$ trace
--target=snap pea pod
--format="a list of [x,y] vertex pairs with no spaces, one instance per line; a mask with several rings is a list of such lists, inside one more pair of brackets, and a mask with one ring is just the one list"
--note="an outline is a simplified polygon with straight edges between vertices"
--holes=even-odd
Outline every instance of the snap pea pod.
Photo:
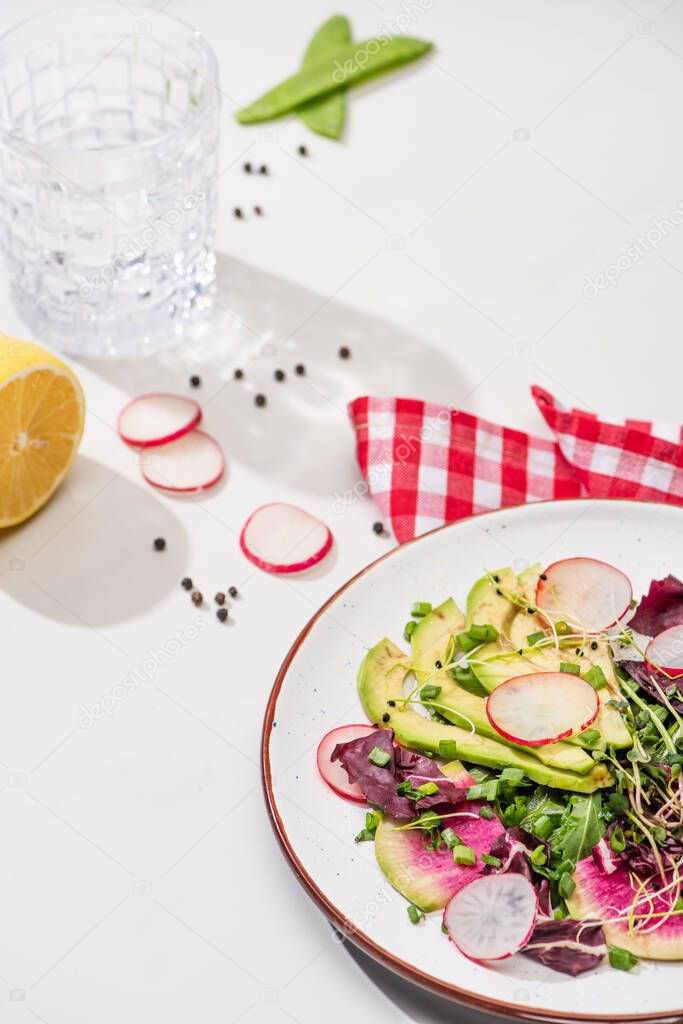
[[253,103],[237,113],[236,118],[242,125],[273,119],[299,107],[304,103],[345,87],[349,87],[376,75],[407,63],[421,57],[432,49],[432,43],[408,36],[399,36],[391,38],[373,38],[343,46],[271,89]]
[[[346,98],[343,89],[339,89],[311,101],[299,108],[297,114],[307,127],[318,134],[334,139],[339,139],[343,130],[346,108]],[[351,30],[348,17],[335,15],[324,22],[312,38],[303,58],[302,71],[307,68],[336,49],[351,42]]]

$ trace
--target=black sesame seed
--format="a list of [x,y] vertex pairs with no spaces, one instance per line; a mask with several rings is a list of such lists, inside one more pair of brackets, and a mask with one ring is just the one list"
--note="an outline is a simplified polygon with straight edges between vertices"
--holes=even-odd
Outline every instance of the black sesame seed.
[[384,530],[384,526],[382,522],[378,521],[374,523],[372,528],[375,534],[379,535],[383,534]]
[[243,369],[238,368],[234,370],[234,378],[238,380],[242,379],[244,375]]
[[255,214],[258,216],[262,216],[263,215],[263,211],[261,207],[257,205],[253,208]]
[[394,700],[388,700],[387,702],[388,706],[393,707],[397,706],[396,705],[396,701]]
[[536,610],[534,607],[528,607],[527,610],[528,614],[532,614],[531,615],[535,614]]
[[281,369],[277,369],[274,373],[274,380],[282,382],[285,378],[285,373]]
[[220,607],[216,612],[216,616],[220,622],[224,622],[228,619],[228,611],[225,607]]
[[500,582],[500,578],[498,575],[494,575],[493,577],[493,581],[496,583],[498,583]]
[[259,393],[255,395],[254,401],[257,407],[261,407],[265,406],[267,402],[266,395]]
[[237,207],[233,209],[233,216],[238,219],[244,218],[243,217],[243,212],[241,208]]
[[350,358],[351,354],[351,350],[347,346],[343,346],[339,348],[338,354],[340,358],[345,360]]
[[261,165],[259,168],[259,174],[263,175],[267,175],[269,173],[268,171],[268,167],[265,165]]
[[192,602],[197,606],[201,605],[203,602],[203,596],[200,591],[194,590],[191,595]]
[[189,380],[190,386],[197,389],[201,384],[201,380],[200,376],[196,375],[192,375]]
[[302,145],[298,146],[297,151],[298,155],[305,157],[308,156],[308,151],[306,146],[305,145]]
[[382,722],[385,723],[389,722],[390,718],[389,712],[385,712],[382,716]]
[[159,551],[163,551],[166,546],[166,540],[161,537],[157,537],[154,541],[154,546],[155,550]]
[[592,650],[596,650],[598,649],[598,645],[597,641],[592,641],[590,646]]
[[245,162],[243,165],[243,171],[248,174],[252,173],[252,164],[249,162]]
[[442,667],[442,663],[440,660],[436,660],[435,663],[435,668],[437,669],[441,669]]
[[496,590],[496,594],[499,596],[502,596],[502,592],[498,587]]
[[230,597],[235,598],[238,596],[238,591],[236,587],[235,586],[231,586],[228,590]]
[[523,653],[523,649],[518,649],[517,653],[521,656]]
[[539,577],[541,580],[545,581],[547,580],[547,576],[545,573],[541,573]]
[[581,651],[581,649],[577,647],[575,650],[575,654],[578,655],[580,655]]
[[181,582],[181,586],[186,590],[191,590],[193,586],[193,580],[189,577],[184,577]]
[[295,373],[300,376],[304,376],[306,372],[305,365],[300,363],[295,365]]
[[216,592],[214,599],[217,604],[221,605],[225,604],[226,597],[225,593],[221,592]]

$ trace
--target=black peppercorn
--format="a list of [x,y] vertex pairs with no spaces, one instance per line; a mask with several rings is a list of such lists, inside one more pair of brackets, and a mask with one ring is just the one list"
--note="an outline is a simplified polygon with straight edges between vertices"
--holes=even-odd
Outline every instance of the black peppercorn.
[[230,597],[235,598],[238,596],[238,591],[236,587],[235,586],[231,586],[228,590]]
[[308,151],[306,146],[304,145],[300,145],[297,149],[297,153],[301,156],[305,157],[308,156]]
[[263,215],[263,211],[261,207],[257,205],[253,208],[255,214],[258,216],[262,216]]
[[252,164],[249,162],[245,162],[243,165],[243,171],[248,174],[252,173]]
[[201,384],[201,378],[197,375],[192,375],[189,380],[190,386],[197,389]]
[[193,603],[197,606],[201,605],[203,602],[203,596],[200,591],[194,590],[191,594],[191,599]]
[[234,217],[238,219],[242,219],[243,217],[243,213],[241,208],[237,207],[233,209],[233,213]]
[[214,599],[217,604],[221,605],[225,604],[226,597],[225,593],[221,592],[216,592]]
[[267,175],[268,173],[268,169],[266,165],[261,165],[259,168],[259,174],[263,175]]
[[228,610],[224,607],[220,607],[216,612],[216,616],[220,622],[224,622],[228,619]]
[[238,368],[234,370],[234,378],[238,380],[242,379],[244,375],[243,369]]
[[351,355],[350,349],[346,346],[342,346],[339,350],[338,354],[341,359],[349,359]]
[[300,363],[295,365],[295,373],[299,376],[304,376],[306,372],[305,365]]
[[259,393],[255,395],[254,401],[257,407],[261,407],[265,406],[267,402],[266,395]]
[[285,373],[281,369],[277,369],[274,373],[274,380],[282,382],[285,378]]
[[163,551],[166,547],[166,543],[165,539],[161,537],[157,537],[154,541],[154,546],[155,550],[159,551]]
[[189,577],[184,577],[181,582],[181,586],[186,590],[191,590],[193,586],[193,580]]
[[384,525],[378,521],[374,523],[372,528],[376,535],[381,535],[384,531]]

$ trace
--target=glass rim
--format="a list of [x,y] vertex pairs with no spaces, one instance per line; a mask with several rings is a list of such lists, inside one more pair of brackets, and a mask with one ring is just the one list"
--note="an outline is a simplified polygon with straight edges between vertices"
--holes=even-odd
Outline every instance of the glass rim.
[[[147,14],[184,28],[199,45],[207,58],[208,68],[214,80],[200,76],[217,95],[208,105],[200,105],[191,110],[175,125],[158,137],[115,147],[111,152],[118,156],[152,149],[186,130],[188,126],[206,114],[213,104],[219,104],[221,94],[218,82],[218,61],[214,50],[205,35],[185,19],[163,11],[157,12],[149,7],[125,8],[143,18]],[[75,151],[71,148],[47,143],[30,143],[25,140],[25,132],[0,119],[0,147],[9,148],[29,159],[43,161],[44,156],[62,157],[73,156]],[[64,15],[71,10],[91,14],[102,8],[118,9],[118,5],[112,0],[97,0],[87,3],[82,0],[63,7],[56,6],[24,18],[0,35],[0,52],[14,34],[27,27],[56,15]],[[180,63],[184,62],[173,54]],[[21,136],[13,133],[21,131]],[[0,61],[0,74],[3,65]]]

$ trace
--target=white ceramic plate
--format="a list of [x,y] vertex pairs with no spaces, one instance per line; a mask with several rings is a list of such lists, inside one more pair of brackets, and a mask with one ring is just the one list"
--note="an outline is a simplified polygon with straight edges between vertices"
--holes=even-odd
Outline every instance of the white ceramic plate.
[[279,674],[266,713],[263,741],[264,782],[270,813],[283,850],[308,893],[346,936],[394,970],[437,992],[481,1009],[529,1020],[683,1020],[683,964],[647,962],[628,974],[605,967],[573,980],[519,955],[489,968],[464,959],[440,931],[441,914],[433,914],[419,928],[409,924],[405,900],[394,891],[376,866],[372,844],[354,844],[353,837],[363,825],[364,809],[335,796],[318,777],[314,754],[321,735],[336,725],[366,720],[356,694],[356,670],[367,649],[387,634],[405,648],[401,633],[413,600],[437,603],[452,595],[462,606],[471,583],[487,569],[511,565],[518,571],[534,561],[549,562],[576,554],[604,559],[626,571],[639,596],[653,577],[683,573],[683,511],[672,507],[613,500],[578,500],[535,504],[481,515],[438,530],[389,553],[349,582],[317,614],[296,641]]

